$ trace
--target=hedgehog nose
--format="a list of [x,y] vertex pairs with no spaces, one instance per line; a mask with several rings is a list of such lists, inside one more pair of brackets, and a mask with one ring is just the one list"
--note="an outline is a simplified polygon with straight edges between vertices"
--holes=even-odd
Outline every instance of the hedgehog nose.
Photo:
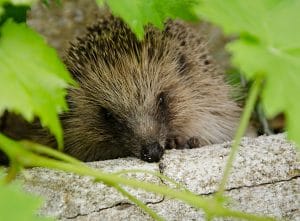
[[142,146],[141,155],[141,159],[148,162],[158,162],[161,158],[164,152],[164,150],[161,145],[157,142],[151,144]]

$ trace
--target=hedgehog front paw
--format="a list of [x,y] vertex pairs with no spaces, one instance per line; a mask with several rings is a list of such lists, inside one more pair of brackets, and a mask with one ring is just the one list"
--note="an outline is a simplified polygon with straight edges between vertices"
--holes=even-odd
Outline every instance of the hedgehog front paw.
[[166,149],[189,149],[199,147],[200,142],[198,138],[194,137],[192,137],[188,139],[186,139],[180,136],[176,136],[174,137],[168,138],[166,142]]
[[195,137],[192,137],[188,139],[187,144],[188,144],[190,148],[196,148],[200,146],[200,142],[199,139]]

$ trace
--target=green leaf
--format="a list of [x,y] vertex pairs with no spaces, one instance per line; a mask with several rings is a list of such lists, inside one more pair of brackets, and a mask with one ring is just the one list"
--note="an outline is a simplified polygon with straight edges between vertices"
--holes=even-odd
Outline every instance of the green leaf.
[[1,17],[4,12],[3,5],[6,1],[7,0],[0,0],[0,15]]
[[7,2],[9,2],[9,0],[0,0],[0,5],[2,5]]
[[[188,20],[197,20],[193,10],[193,6],[195,6],[196,1],[192,0],[150,0],[146,1],[142,0],[121,0],[123,1],[115,0],[106,0],[107,3],[111,10],[114,15],[119,16],[127,23],[140,40],[143,38],[144,32],[144,26],[150,23],[159,28],[162,28],[165,20],[169,18],[182,18]],[[102,4],[104,0],[98,0],[97,3]]]
[[29,6],[25,5],[21,5],[5,4],[3,7],[3,13],[0,17],[0,26],[2,26],[7,20],[11,19],[18,23],[25,22],[26,22],[27,12],[30,8]]
[[62,131],[60,123],[58,119],[58,114],[67,109],[67,105],[65,101],[66,87],[73,82],[65,67],[58,57],[54,49],[50,48],[40,36],[24,24],[16,24],[10,21],[4,24],[1,29],[0,48],[0,113],[6,109],[22,115],[27,121],[32,121],[35,115],[39,117],[43,126],[47,126],[55,136],[60,146],[62,146]]
[[0,220],[13,221],[13,220],[36,221],[49,221],[53,219],[41,217],[42,216],[37,216],[37,209],[39,209],[42,204],[42,200],[39,198],[31,195],[22,191],[19,185],[14,184],[6,185],[0,184]]
[[38,0],[0,0],[0,4],[7,2],[10,3],[17,5],[30,5],[36,2]]
[[228,1],[218,0],[201,0],[200,4],[197,10],[200,15],[222,27],[225,33],[237,35],[239,38],[227,46],[232,54],[233,63],[240,68],[248,79],[254,79],[259,76],[263,76],[265,80],[264,88],[262,88],[262,102],[267,116],[272,117],[284,111],[287,118],[287,130],[290,138],[300,144],[300,105],[299,101],[300,91],[300,30],[300,12],[300,1],[296,0],[256,0],[248,1],[232,0]]
[[0,16],[2,15],[4,11],[3,7],[2,7],[4,3],[11,3],[15,5],[30,5],[37,1],[38,0],[0,0]]

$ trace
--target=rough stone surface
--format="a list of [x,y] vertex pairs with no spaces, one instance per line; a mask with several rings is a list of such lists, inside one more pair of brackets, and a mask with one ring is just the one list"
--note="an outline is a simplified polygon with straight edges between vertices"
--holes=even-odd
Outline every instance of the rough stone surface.
[[[286,141],[283,135],[267,136],[255,138],[243,138],[239,153],[236,158],[226,193],[232,200],[228,206],[232,208],[248,212],[272,216],[288,220],[300,220],[300,162],[294,146]],[[33,168],[22,174],[20,178],[25,181],[25,190],[45,197],[46,201],[40,213],[49,216],[55,217],[61,220],[93,221],[98,220],[151,220],[151,218],[112,188],[99,183],[94,183],[90,178],[38,168]],[[133,158],[119,159],[99,162],[89,163],[90,166],[110,172],[115,172],[124,169],[143,169],[162,173],[179,182],[195,193],[209,197],[215,192],[230,150],[230,143],[207,146],[197,149],[168,151],[160,164],[143,162]],[[129,189],[132,193],[157,212],[167,220],[205,220],[203,212],[173,199],[167,199],[150,193]],[[128,176],[142,180],[157,183],[162,181],[152,175],[132,174]]]
[[[227,188],[236,188],[246,186],[250,186],[279,181],[283,180],[287,180],[299,173],[300,166],[299,155],[297,160],[295,148],[291,144],[286,142],[283,135],[278,135],[274,136],[262,136],[255,139],[245,137],[242,141],[240,150],[235,159],[232,174]],[[222,176],[223,171],[230,149],[230,142],[219,145],[213,145],[191,150],[173,150],[166,156],[163,162],[165,166],[164,170],[164,174],[173,179],[184,184],[189,189],[199,194],[207,194],[215,191]]]

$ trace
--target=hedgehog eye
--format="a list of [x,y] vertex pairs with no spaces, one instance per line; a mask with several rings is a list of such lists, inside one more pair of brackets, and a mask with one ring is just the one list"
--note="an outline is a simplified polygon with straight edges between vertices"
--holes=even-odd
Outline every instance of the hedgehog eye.
[[165,92],[161,92],[157,97],[157,101],[158,105],[161,109],[165,109],[166,107],[166,94]]
[[158,95],[157,99],[158,101],[158,105],[163,105],[165,98],[164,92],[162,92]]
[[108,109],[101,107],[101,115],[107,120],[115,119],[114,118],[112,112],[111,113]]

